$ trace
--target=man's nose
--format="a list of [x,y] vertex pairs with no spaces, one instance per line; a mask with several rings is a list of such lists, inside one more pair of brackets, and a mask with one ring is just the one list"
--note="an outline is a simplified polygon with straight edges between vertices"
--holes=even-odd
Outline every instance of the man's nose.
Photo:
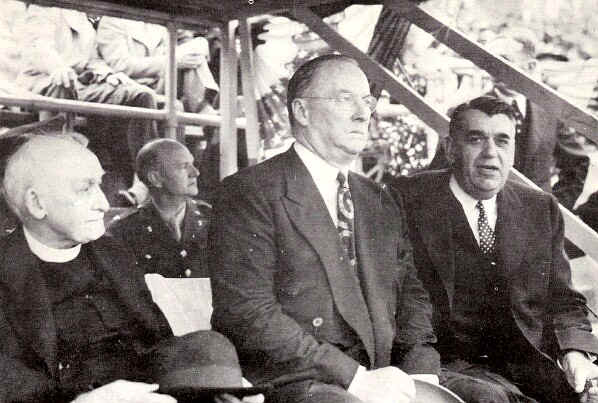
[[359,119],[364,121],[370,119],[373,112],[370,108],[370,107],[366,101],[360,98],[356,97],[355,98],[355,102],[354,102],[356,109],[356,111],[355,116]]
[[194,166],[196,165],[191,165],[189,171],[189,176],[194,177],[198,177],[200,174],[199,170]]
[[493,157],[497,155],[497,148],[495,143],[493,139],[489,139],[485,140],[484,145],[483,152],[484,150],[484,155],[489,157]]
[[108,211],[108,210],[110,206],[108,201],[104,193],[99,186],[97,188],[95,197],[94,202],[94,209],[99,210],[104,212]]

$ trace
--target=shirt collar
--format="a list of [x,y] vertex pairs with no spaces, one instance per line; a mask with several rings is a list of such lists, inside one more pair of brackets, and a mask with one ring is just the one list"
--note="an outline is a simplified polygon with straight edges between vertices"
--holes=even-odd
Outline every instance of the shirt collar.
[[43,261],[54,263],[65,263],[74,260],[79,255],[81,248],[81,244],[78,244],[72,248],[60,249],[50,247],[37,240],[24,226],[23,228],[25,237],[31,252]]
[[336,167],[330,164],[319,156],[300,143],[296,141],[294,145],[295,150],[304,164],[305,164],[313,179],[316,183],[327,182],[336,183],[336,179],[339,172],[341,172],[347,177],[349,169],[340,170]]
[[[478,200],[474,198],[470,195],[464,191],[457,181],[454,175],[451,175],[450,179],[449,184],[450,189],[461,205],[466,212],[476,211],[476,205]],[[481,200],[484,207],[485,211],[490,212],[496,212],[496,195],[491,198],[485,200]]]

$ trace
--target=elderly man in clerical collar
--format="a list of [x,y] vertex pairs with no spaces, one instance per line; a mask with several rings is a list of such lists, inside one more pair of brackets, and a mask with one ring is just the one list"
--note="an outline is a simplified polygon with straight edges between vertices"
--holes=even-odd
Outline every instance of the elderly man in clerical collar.
[[[104,237],[104,215],[110,207],[100,187],[104,172],[96,156],[81,145],[66,137],[40,135],[36,136],[21,135],[0,139],[0,173],[2,193],[11,209],[19,218],[21,226],[0,241],[0,389],[0,402],[51,402],[104,403],[110,402],[173,403],[175,398],[157,391],[163,375],[162,366],[169,361],[169,350],[176,354],[192,350],[195,357],[201,357],[198,367],[209,364],[208,374],[218,370],[235,371],[240,386],[240,372],[233,346],[223,336],[211,331],[193,333],[180,338],[174,337],[166,319],[154,303],[131,254],[109,237]],[[236,398],[220,396],[220,400],[238,402]]]
[[211,214],[211,206],[206,202],[194,199],[198,192],[197,180],[199,173],[194,164],[194,157],[184,145],[172,139],[159,139],[146,144],[140,151],[136,159],[137,175],[148,186],[150,193],[150,202],[131,211],[117,217],[109,224],[110,232],[125,241],[136,254],[138,263],[146,273],[157,273],[167,277],[209,277],[208,264],[209,247],[208,230]]

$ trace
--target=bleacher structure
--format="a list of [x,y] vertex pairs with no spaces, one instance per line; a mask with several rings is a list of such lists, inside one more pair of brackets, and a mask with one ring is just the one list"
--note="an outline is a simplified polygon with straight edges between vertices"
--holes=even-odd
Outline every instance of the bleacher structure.
[[[427,103],[417,92],[401,81],[390,71],[362,52],[323,21],[322,16],[339,11],[352,4],[381,4],[393,10],[496,78],[517,89],[529,99],[592,141],[598,144],[598,117],[562,97],[552,89],[530,77],[513,65],[489,52],[485,48],[420,7],[412,0],[362,1],[314,0],[174,0],[166,2],[155,0],[34,0],[26,3],[75,9],[100,15],[109,15],[165,25],[169,32],[169,59],[166,74],[166,106],[163,111],[47,98],[0,97],[0,104],[25,107],[32,110],[47,110],[156,119],[166,122],[168,136],[174,137],[177,124],[207,125],[220,126],[220,171],[222,178],[237,171],[237,128],[245,128],[249,164],[256,164],[259,153],[259,124],[256,104],[254,95],[242,97],[246,118],[237,118],[237,65],[242,69],[242,94],[255,94],[250,29],[251,17],[266,14],[283,14],[307,25],[334,49],[356,58],[370,79],[390,93],[442,137],[448,135],[448,117]],[[200,24],[221,27],[222,50],[220,69],[220,116],[185,113],[174,109],[177,84],[175,58],[177,28],[193,28]],[[598,262],[598,234],[562,206],[566,237],[594,260]],[[239,27],[241,51],[238,56],[235,44],[235,30]],[[532,186],[536,186],[514,169],[512,174]]]

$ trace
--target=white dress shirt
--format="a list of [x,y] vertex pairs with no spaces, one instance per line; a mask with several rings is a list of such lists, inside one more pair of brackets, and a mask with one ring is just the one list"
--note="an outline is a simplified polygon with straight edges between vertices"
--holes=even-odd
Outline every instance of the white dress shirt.
[[[299,142],[295,142],[293,146],[299,157],[306,167],[315,183],[318,190],[323,199],[335,226],[338,224],[337,211],[337,201],[338,187],[337,176],[340,171],[339,168],[335,167],[307,148]],[[348,178],[348,169],[341,172]]]
[[[466,216],[470,227],[479,246],[480,238],[478,228],[479,209],[476,206],[478,200],[473,198],[462,189],[453,174],[451,176],[449,186],[451,191],[461,205]],[[490,228],[491,228],[494,232],[497,218],[497,212],[496,195],[490,199],[485,200],[481,200],[484,207]]]

